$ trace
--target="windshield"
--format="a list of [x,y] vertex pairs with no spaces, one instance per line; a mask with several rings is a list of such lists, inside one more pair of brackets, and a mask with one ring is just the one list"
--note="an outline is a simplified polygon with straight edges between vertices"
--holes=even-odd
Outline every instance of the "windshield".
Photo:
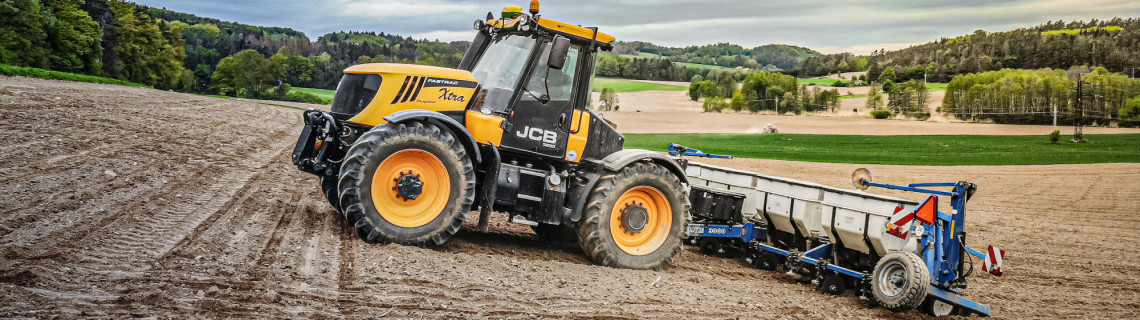
[[492,40],[488,48],[472,70],[473,74],[479,82],[486,94],[483,106],[496,111],[503,111],[507,108],[517,83],[524,68],[536,41],[529,37],[513,35],[505,35]]

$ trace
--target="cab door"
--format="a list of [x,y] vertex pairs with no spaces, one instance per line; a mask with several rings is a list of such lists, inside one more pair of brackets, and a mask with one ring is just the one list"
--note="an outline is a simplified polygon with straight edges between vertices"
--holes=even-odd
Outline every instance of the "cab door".
[[547,41],[541,44],[542,49],[526,83],[519,90],[519,97],[507,120],[509,131],[503,133],[502,146],[509,148],[562,159],[566,152],[566,148],[571,130],[573,90],[576,79],[581,47],[571,44],[562,69],[551,69],[548,63],[552,43]]

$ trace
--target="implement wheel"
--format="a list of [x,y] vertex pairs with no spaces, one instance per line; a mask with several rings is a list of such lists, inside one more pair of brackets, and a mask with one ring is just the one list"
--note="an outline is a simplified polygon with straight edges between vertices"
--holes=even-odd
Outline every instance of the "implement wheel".
[[582,220],[578,228],[579,243],[585,253],[595,262],[606,266],[637,269],[659,269],[664,264],[670,264],[674,255],[682,249],[681,239],[685,225],[691,220],[688,213],[690,204],[687,190],[683,190],[679,178],[665,168],[652,163],[638,163],[622,169],[615,174],[603,176],[589,196]]
[[930,275],[927,267],[916,254],[908,252],[891,252],[885,256],[877,263],[872,275],[872,291],[876,301],[886,309],[896,312],[901,312],[916,308],[926,299],[930,282]]
[[349,150],[341,169],[339,185],[342,207],[349,221],[363,239],[370,242],[393,242],[424,247],[441,244],[458,231],[474,199],[475,178],[472,163],[463,148],[450,132],[429,123],[412,122],[382,125],[365,133]]

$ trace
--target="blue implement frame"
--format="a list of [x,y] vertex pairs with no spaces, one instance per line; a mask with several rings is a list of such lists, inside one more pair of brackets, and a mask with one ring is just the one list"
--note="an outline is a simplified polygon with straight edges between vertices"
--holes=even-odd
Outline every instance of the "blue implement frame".
[[[983,316],[991,316],[991,306],[972,301],[960,295],[960,289],[955,288],[956,282],[964,279],[963,260],[968,255],[984,259],[985,253],[964,246],[966,203],[977,186],[969,182],[933,183],[916,183],[901,186],[863,181],[864,185],[889,189],[931,194],[931,197],[940,196],[950,197],[952,210],[949,214],[939,211],[931,225],[921,222],[923,229],[919,240],[922,256],[931,276],[931,287],[927,296]],[[756,227],[752,222],[740,225],[689,224],[686,228],[686,235],[700,237],[739,238],[746,243],[752,243],[761,250],[786,257],[793,257],[809,265],[822,266],[836,273],[862,280],[871,275],[834,264],[829,263],[834,244],[825,243],[802,253],[781,249],[762,242],[767,236],[766,228]],[[942,191],[930,189],[940,187],[953,187],[954,191]],[[912,225],[911,232],[915,232],[917,228]],[[757,238],[762,240],[754,243]]]
[[668,147],[668,152],[672,155],[677,155],[692,156],[712,158],[732,159],[733,157],[729,155],[709,154],[697,149],[690,148],[674,143],[670,143]]
[[[915,183],[904,185],[895,185],[861,181],[864,186],[930,194],[930,197],[941,196],[950,197],[952,211],[948,214],[938,210],[934,221],[929,224],[918,222],[924,229],[919,241],[922,256],[931,276],[932,287],[929,295],[934,298],[984,316],[990,316],[991,308],[987,305],[974,302],[961,296],[955,292],[943,288],[952,288],[958,280],[963,279],[968,270],[963,270],[966,254],[984,259],[984,254],[976,250],[964,246],[966,203],[977,185],[965,181],[937,183]],[[953,188],[953,191],[932,190],[928,188],[948,188]]]

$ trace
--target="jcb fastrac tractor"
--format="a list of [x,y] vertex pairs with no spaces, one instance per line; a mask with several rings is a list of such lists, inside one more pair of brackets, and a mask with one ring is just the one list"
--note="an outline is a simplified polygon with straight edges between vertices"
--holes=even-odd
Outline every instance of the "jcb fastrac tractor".
[[486,20],[475,21],[476,36],[457,69],[401,64],[361,64],[348,68],[338,86],[330,113],[312,109],[304,112],[305,125],[293,154],[293,161],[301,170],[318,175],[326,197],[367,242],[392,242],[425,247],[441,244],[458,231],[470,210],[479,210],[479,228],[486,230],[491,211],[506,212],[512,222],[528,224],[543,238],[576,241],[592,260],[606,266],[645,269],[661,267],[678,252],[689,216],[688,182],[679,160],[648,151],[623,149],[624,138],[613,125],[587,108],[598,50],[611,50],[615,37],[587,28],[538,16],[538,2],[533,1],[528,15],[516,6],[508,6],[497,20],[489,13]]

